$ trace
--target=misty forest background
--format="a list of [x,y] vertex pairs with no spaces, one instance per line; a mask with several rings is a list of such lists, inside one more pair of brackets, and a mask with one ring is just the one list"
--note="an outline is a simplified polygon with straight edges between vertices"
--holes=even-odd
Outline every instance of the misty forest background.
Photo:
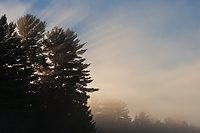
[[87,49],[83,49],[85,43],[81,43],[74,31],[69,29],[65,30],[56,26],[50,31],[46,31],[46,22],[42,21],[35,16],[28,14],[18,19],[16,23],[8,23],[6,15],[3,15],[0,20],[0,87],[0,132],[3,133],[85,133],[165,133],[200,133],[200,128],[190,125],[185,121],[177,121],[172,118],[167,118],[163,121],[151,117],[144,112],[137,114],[132,119],[129,115],[129,111],[126,107],[126,104],[117,99],[108,99],[100,100],[96,98],[90,98],[90,93],[98,91],[98,89],[88,87],[88,84],[92,82],[88,68],[89,64],[85,63],[85,60],[82,56]]

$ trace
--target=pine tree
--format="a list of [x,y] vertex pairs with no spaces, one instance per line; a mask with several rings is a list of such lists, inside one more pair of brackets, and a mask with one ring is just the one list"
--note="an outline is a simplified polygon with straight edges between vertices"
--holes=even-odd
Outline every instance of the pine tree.
[[[89,88],[87,86],[88,83],[92,82],[90,75],[88,70],[86,70],[87,68],[90,64],[88,64],[82,63],[86,60],[79,55],[81,55],[87,50],[85,49],[80,49],[86,44],[79,44],[80,39],[77,39],[77,35],[72,31],[68,29],[65,31],[60,28],[56,27],[52,29],[52,30],[48,35],[47,33],[48,41],[46,45],[50,52],[49,53],[49,59],[51,60],[52,70],[52,75],[53,75],[51,80],[54,84],[50,87],[53,89],[60,89],[62,88],[66,90],[64,91],[74,91],[74,93],[70,93],[72,98],[78,102],[82,103],[86,103],[88,98],[87,94],[85,93],[89,92],[93,92],[98,90],[99,89]],[[69,88],[72,87],[72,90],[65,88]]]
[[90,65],[88,64],[84,64],[85,59],[80,56],[86,51],[81,49],[85,44],[79,44],[79,40],[74,32],[68,29],[65,31],[60,28],[56,27],[51,30],[47,35],[47,39],[45,42],[45,48],[48,54],[49,65],[50,65],[48,72],[42,80],[45,84],[44,88],[45,92],[41,94],[44,100],[39,114],[40,114],[39,118],[43,117],[46,122],[41,122],[43,127],[51,127],[46,130],[47,128],[44,129],[44,132],[55,132],[54,129],[60,129],[59,131],[55,131],[61,133],[66,131],[74,133],[84,132],[87,133],[91,133],[95,132],[95,127],[94,122],[92,118],[91,112],[87,106],[87,101],[89,97],[87,93],[96,91],[99,89],[89,88],[87,86],[88,83],[92,82],[89,72],[86,68]]
[[76,133],[82,132],[89,133],[95,132],[95,123],[92,118],[91,112],[87,105],[87,101],[89,98],[88,93],[93,92],[99,89],[89,88],[86,85],[92,81],[88,70],[86,70],[89,64],[84,64],[84,59],[80,56],[87,50],[80,50],[85,44],[79,44],[79,41],[73,31],[69,30],[65,31],[59,28],[55,28],[45,36],[45,28],[46,22],[41,21],[33,15],[27,14],[17,20],[17,32],[15,32],[15,24],[11,23],[7,24],[5,15],[0,20],[0,65],[1,79],[0,83],[1,87],[0,116],[1,116],[0,127],[1,132],[23,132],[27,133],[44,132],[52,133],[56,132],[61,133],[67,132]]
[[136,131],[140,133],[148,133],[151,129],[152,131],[152,122],[148,115],[147,115],[143,112],[142,112],[138,115],[136,115],[134,121],[133,120],[133,125]]
[[[30,14],[26,14],[18,19],[17,22],[18,36],[20,37],[21,43],[19,54],[24,56],[19,56],[19,58],[18,59],[23,69],[29,69],[33,70],[29,73],[29,75],[28,79],[25,79],[34,87],[30,88],[31,87],[27,88],[27,95],[29,95],[29,102],[31,106],[31,112],[37,113],[38,108],[40,107],[41,101],[42,100],[39,94],[41,90],[40,89],[42,85],[41,79],[44,74],[43,74],[47,66],[46,61],[46,56],[42,54],[44,53],[43,48],[43,39],[45,34],[46,22],[39,19],[37,17]],[[36,129],[36,122],[33,122],[32,127]],[[29,118],[31,119],[35,119],[35,115],[34,118]]]
[[41,74],[42,74],[44,70],[43,69],[48,66],[46,66],[45,57],[43,54],[43,49],[42,51],[44,33],[45,33],[46,24],[45,20],[43,23],[41,20],[30,14],[26,14],[26,15],[22,17],[17,20],[17,27],[20,39],[21,39],[21,44],[20,48],[21,48],[20,54],[22,55],[18,60],[22,61],[22,64],[24,64],[24,69],[28,68],[32,68],[34,71],[33,70],[31,77],[28,79],[34,84],[38,84],[38,83],[40,80]]
[[13,23],[8,24],[6,16],[5,15],[1,17],[0,22],[0,74],[1,72],[0,79],[1,79],[0,84],[1,85],[0,92],[0,129],[2,133],[7,132],[27,132],[29,124],[29,120],[27,116],[30,115],[29,109],[30,109],[28,97],[26,88],[32,88],[27,80],[30,75],[33,71],[30,69],[23,69],[23,64],[19,63],[19,62],[18,58],[23,55],[20,55],[21,47],[20,48],[21,43],[20,40],[15,31],[15,24]]

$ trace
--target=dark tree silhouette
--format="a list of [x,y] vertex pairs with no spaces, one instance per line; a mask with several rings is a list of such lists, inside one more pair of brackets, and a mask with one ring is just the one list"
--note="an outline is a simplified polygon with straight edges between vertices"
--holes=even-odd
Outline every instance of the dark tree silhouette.
[[[86,93],[89,92],[93,92],[98,90],[99,89],[89,88],[87,86],[88,83],[92,82],[90,75],[88,70],[86,70],[89,65],[84,63],[85,59],[80,56],[87,50],[85,49],[80,49],[86,44],[79,44],[80,39],[77,39],[77,35],[72,31],[68,29],[65,31],[61,28],[56,27],[52,29],[52,31],[47,34],[48,39],[47,40],[46,47],[49,51],[48,56],[51,62],[50,64],[51,68],[50,73],[51,71],[49,83],[51,83],[50,88],[53,89],[64,89],[65,91],[69,91],[68,93],[72,99],[77,101],[78,102],[86,104],[89,97],[88,97]],[[70,91],[73,91],[73,92],[70,93]],[[71,90],[70,89],[66,88],[71,88]]]
[[21,64],[24,64],[23,68],[27,68],[25,69],[31,68],[35,71],[32,72],[30,79],[29,77],[29,81],[33,84],[38,84],[40,78],[42,73],[44,72],[44,70],[47,66],[47,65],[45,58],[47,57],[42,54],[44,53],[43,48],[44,44],[43,43],[44,39],[44,35],[46,24],[46,22],[39,21],[41,20],[35,17],[37,16],[30,15],[32,14],[28,14],[22,17],[17,20],[17,27],[20,39],[21,39],[21,50],[20,57],[18,60],[22,62]]
[[43,47],[43,39],[45,30],[46,22],[43,22],[39,19],[32,15],[28,14],[17,20],[17,26],[18,36],[20,39],[20,44],[18,47],[17,56],[16,54],[17,59],[15,60],[19,61],[17,63],[21,70],[23,70],[20,74],[19,76],[22,76],[21,81],[23,81],[30,85],[28,86],[30,87],[22,87],[22,89],[26,91],[26,97],[24,100],[28,102],[29,109],[27,112],[28,115],[29,113],[29,117],[25,117],[30,120],[30,125],[32,125],[28,127],[29,132],[33,131],[34,128],[35,130],[35,116],[37,113],[37,105],[41,99],[38,94],[38,91],[40,91],[41,85],[41,75],[44,71],[44,68],[48,67],[45,59],[46,58],[43,54],[42,45]]
[[87,105],[87,101],[89,98],[88,93],[93,92],[99,89],[89,88],[86,85],[92,81],[88,70],[86,70],[89,64],[83,64],[84,60],[81,56],[86,50],[81,49],[85,44],[80,44],[76,34],[70,30],[64,31],[61,29],[55,28],[50,32],[45,35],[45,27],[46,23],[41,21],[33,15],[27,14],[17,20],[17,32],[15,32],[15,24],[11,23],[7,24],[5,15],[0,20],[0,65],[1,79],[0,83],[1,87],[0,99],[0,130],[2,133],[6,132],[35,133],[35,132],[62,133],[68,132],[73,133],[94,133],[96,129],[91,113]]
[[[88,64],[84,64],[85,59],[80,56],[87,50],[80,50],[85,44],[79,44],[79,40],[74,32],[68,29],[65,32],[62,28],[54,27],[52,31],[47,34],[47,38],[45,41],[45,50],[47,55],[47,59],[49,64],[49,68],[42,79],[43,84],[43,90],[40,95],[43,99],[38,115],[39,121],[37,126],[46,127],[43,132],[64,132],[66,131],[75,133],[76,132],[93,133],[96,129],[92,117],[91,112],[87,106],[87,101],[89,97],[86,93],[96,91],[99,89],[89,88],[87,86],[88,83],[92,82],[89,72],[86,68],[90,65]],[[40,121],[42,117],[44,121]],[[59,131],[56,130],[59,129]]]
[[31,115],[30,112],[30,103],[28,93],[27,95],[28,90],[34,88],[34,87],[30,85],[28,79],[32,74],[33,71],[32,68],[26,68],[26,67],[20,59],[23,55],[24,56],[21,52],[21,44],[20,40],[15,31],[15,24],[11,23],[9,24],[8,25],[6,16],[5,15],[1,17],[0,22],[0,67],[1,79],[0,83],[1,87],[0,98],[0,106],[1,124],[0,128],[1,132],[26,132],[28,127],[30,126],[30,119],[27,118]]

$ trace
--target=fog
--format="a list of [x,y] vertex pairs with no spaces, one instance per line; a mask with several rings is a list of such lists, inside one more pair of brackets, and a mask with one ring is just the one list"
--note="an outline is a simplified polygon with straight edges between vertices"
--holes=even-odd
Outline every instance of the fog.
[[188,122],[182,119],[176,115],[168,117],[163,120],[154,117],[150,114],[143,111],[138,113],[133,117],[132,118],[129,114],[129,110],[124,102],[120,100],[110,98],[106,98],[100,101],[97,97],[93,97],[89,100],[89,104],[91,108],[93,116],[94,121],[95,120],[97,128],[97,133],[108,133],[112,132],[119,133],[128,133],[132,132],[143,133],[162,133],[172,133],[176,132],[185,133],[193,133],[200,132],[200,128],[192,125],[188,124]]
[[124,101],[127,105],[130,112],[130,116],[133,117],[140,112],[145,111],[153,117],[163,120],[168,117],[184,120],[191,124],[198,126],[200,125],[200,101],[199,97],[200,75],[199,71],[200,65],[200,42],[199,38],[200,34],[199,6],[200,4],[198,1],[192,2],[188,0],[178,1],[162,1],[155,0],[151,1],[130,1],[126,0],[122,2],[110,1],[94,2],[89,0],[85,0],[77,2],[72,1],[54,0],[45,4],[45,1],[42,1],[44,7],[39,7],[38,1],[34,2],[27,1],[27,2],[12,0],[8,2],[4,1],[0,2],[0,15],[6,14],[10,21],[14,21],[21,16],[27,13],[37,15],[40,19],[48,22],[47,29],[53,26],[57,26],[74,30],[78,35],[82,42],[87,42],[86,47],[88,50],[84,56],[87,63],[91,63],[89,70],[94,81],[89,85],[101,89],[90,96],[100,98],[98,99],[112,98]]

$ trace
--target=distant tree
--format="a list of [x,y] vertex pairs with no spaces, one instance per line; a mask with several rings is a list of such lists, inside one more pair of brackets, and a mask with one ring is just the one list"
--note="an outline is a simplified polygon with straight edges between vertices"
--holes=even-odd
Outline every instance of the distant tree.
[[182,133],[186,132],[187,133],[192,132],[189,130],[190,128],[187,122],[185,120],[183,121],[182,121],[180,125],[180,130],[181,128]]
[[94,119],[97,123],[97,133],[198,133],[200,132],[200,128],[193,126],[189,126],[187,122],[186,121],[178,122],[174,120],[171,118],[166,118],[163,122],[159,120],[155,120],[150,118],[146,113],[142,112],[136,115],[133,121],[131,122],[129,117],[127,123],[120,120],[128,117],[122,117],[124,116],[122,112],[126,112],[125,114],[127,114],[125,105],[124,103],[120,104],[118,104],[119,101],[111,99],[101,101],[94,97],[91,97],[93,98],[89,100],[89,104],[91,105],[92,111],[93,116],[94,114]]
[[167,133],[167,131],[164,127],[164,123],[159,120],[154,120],[156,121],[152,121],[152,133],[162,133],[160,132],[164,133]]
[[152,124],[152,122],[148,115],[147,115],[143,112],[139,113],[141,114],[136,115],[134,120],[133,123],[134,128],[137,132],[142,133],[147,133],[151,130]]
[[187,125],[189,124],[185,121],[179,121],[179,122],[174,120],[174,119],[169,117],[167,118],[166,118],[164,122],[166,131],[170,133],[176,132],[179,133],[195,133],[200,132],[200,130],[198,128]]
[[127,108],[126,107],[125,103],[124,103],[121,101],[116,100],[112,99],[105,99],[102,101],[97,102],[91,100],[91,103],[90,103],[92,110],[93,116],[94,114],[94,119],[97,123],[97,133],[109,133],[113,132],[118,133],[124,132],[124,133],[132,131],[131,130],[131,119],[129,115],[128,114],[129,112]]

